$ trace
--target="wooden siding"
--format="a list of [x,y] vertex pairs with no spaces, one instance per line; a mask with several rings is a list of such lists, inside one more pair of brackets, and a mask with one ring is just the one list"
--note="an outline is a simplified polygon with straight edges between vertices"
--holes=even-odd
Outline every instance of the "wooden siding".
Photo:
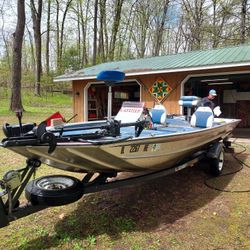
[[78,114],[77,115],[74,120],[75,122],[79,122],[84,120],[83,114],[84,110],[84,87],[87,85],[84,82],[79,80],[80,81],[73,81],[72,85],[73,87],[73,108],[74,114]]
[[[148,90],[156,80],[159,77],[163,78],[171,87],[172,91],[163,102],[163,105],[168,109],[168,113],[175,114],[180,114],[180,108],[178,104],[178,100],[180,99],[181,93],[181,84],[185,78],[189,75],[203,75],[214,74],[218,73],[219,74],[225,73],[231,72],[229,73],[235,72],[239,73],[242,71],[250,71],[250,67],[236,67],[234,68],[226,68],[214,70],[206,70],[192,71],[158,74],[150,75],[130,76],[125,79],[136,79],[141,85],[141,92],[142,90],[141,100],[146,103],[146,107],[150,108],[153,107],[156,102],[154,98],[149,92]],[[74,114],[77,114],[75,121],[76,122],[87,120],[84,116],[84,89],[88,83],[93,82],[97,82],[97,80],[94,79],[90,80],[81,80],[73,81],[72,85],[73,87],[74,98],[73,100]]]

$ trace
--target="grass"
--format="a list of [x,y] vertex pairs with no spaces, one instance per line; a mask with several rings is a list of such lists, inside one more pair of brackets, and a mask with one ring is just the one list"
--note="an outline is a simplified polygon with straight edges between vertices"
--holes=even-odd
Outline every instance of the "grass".
[[[34,95],[31,91],[26,90],[22,92],[22,100],[23,106],[25,110],[27,115],[33,115],[50,114],[59,110],[61,110],[67,113],[73,112],[72,111],[72,99],[70,96],[59,93],[54,93],[53,95],[49,93],[40,97]],[[6,91],[1,94],[0,92],[0,113],[2,115],[11,115],[12,111],[9,111],[9,95]],[[0,88],[0,91],[4,90]]]
[[[183,170],[173,175],[158,179],[147,183],[86,195],[78,201],[66,206],[52,207],[13,222],[7,227],[0,229],[0,249],[117,249],[142,250],[147,249],[151,250],[166,249],[250,249],[249,229],[250,221],[250,215],[249,211],[250,197],[249,193],[228,193],[216,191],[208,188],[204,185],[204,180],[209,177],[203,170],[199,168],[192,168]],[[71,106],[71,97],[59,94],[45,98],[31,96],[23,99],[26,111],[23,119],[28,122],[38,122],[44,119],[54,112],[59,111],[64,115],[70,117],[72,113]],[[233,190],[249,190],[250,169],[246,168],[236,174],[212,180],[212,184],[222,189]],[[0,177],[9,169],[22,168],[25,164],[25,158],[0,147]],[[17,122],[15,115],[8,111],[8,104],[6,99],[0,99],[0,123],[8,122],[12,124]],[[65,172],[43,165],[36,172],[36,177],[40,176]],[[238,168],[238,164],[230,154],[226,154],[226,171],[230,172]],[[246,144],[247,150],[244,154],[239,155],[240,159],[250,165],[250,145]],[[242,151],[240,147],[235,146],[236,151]],[[0,131],[0,138],[4,137],[2,131]],[[21,196],[21,201],[25,202],[25,197]],[[80,178],[78,174],[73,175]]]

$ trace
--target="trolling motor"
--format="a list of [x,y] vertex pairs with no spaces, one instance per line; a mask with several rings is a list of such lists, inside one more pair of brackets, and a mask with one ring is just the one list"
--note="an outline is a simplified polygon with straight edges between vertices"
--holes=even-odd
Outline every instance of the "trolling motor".
[[23,136],[22,119],[22,110],[16,110],[15,113],[16,113],[16,117],[17,117],[19,122],[20,136]]
[[18,125],[11,125],[7,123],[6,122],[3,126],[3,131],[5,135],[7,138],[14,137],[18,137],[23,136],[29,132],[33,130],[33,129],[36,125],[36,123],[34,123],[22,124],[22,110],[16,110],[15,112],[18,119]]
[[3,126],[3,131],[5,135],[7,138],[3,139],[2,142],[4,146],[22,146],[27,145],[30,143],[32,145],[37,145],[40,143],[48,143],[49,147],[48,152],[51,153],[55,150],[56,146],[56,139],[54,134],[46,131],[46,121],[43,122],[36,126],[36,123],[30,124],[22,124],[22,115],[23,115],[21,110],[20,110],[15,111],[15,112],[18,119],[18,125],[11,125],[7,123],[6,122]]

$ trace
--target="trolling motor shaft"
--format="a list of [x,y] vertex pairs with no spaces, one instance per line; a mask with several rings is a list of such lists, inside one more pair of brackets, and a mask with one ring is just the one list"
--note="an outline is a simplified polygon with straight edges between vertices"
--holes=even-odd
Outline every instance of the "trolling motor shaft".
[[19,122],[20,132],[21,137],[23,135],[22,120],[22,110],[16,110],[15,112]]

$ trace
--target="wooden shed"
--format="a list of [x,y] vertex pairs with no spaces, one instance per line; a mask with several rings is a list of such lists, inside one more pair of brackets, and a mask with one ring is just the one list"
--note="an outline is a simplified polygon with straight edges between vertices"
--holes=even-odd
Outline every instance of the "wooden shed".
[[185,53],[139,59],[118,61],[104,63],[59,76],[54,79],[55,82],[66,81],[72,81],[73,95],[73,102],[74,112],[77,116],[75,121],[85,121],[99,119],[104,119],[107,115],[107,99],[108,87],[102,82],[96,80],[96,75],[103,70],[118,70],[126,73],[124,84],[113,87],[113,107],[112,114],[115,115],[120,108],[123,101],[144,101],[147,107],[151,108],[157,103],[162,103],[171,114],[181,114],[184,110],[179,106],[178,101],[182,95],[194,95],[203,97],[208,94],[209,89],[215,89],[218,94],[216,101],[221,108],[223,117],[238,118],[242,119],[240,126],[245,127],[250,127],[250,44],[215,49],[195,51]]

